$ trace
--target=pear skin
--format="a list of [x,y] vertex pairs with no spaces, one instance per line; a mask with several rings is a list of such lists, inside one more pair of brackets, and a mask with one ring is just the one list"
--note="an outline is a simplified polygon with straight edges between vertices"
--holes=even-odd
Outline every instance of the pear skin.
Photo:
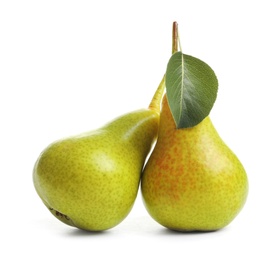
[[179,231],[210,231],[217,230],[226,226],[235,218],[245,204],[248,192],[248,180],[245,170],[237,157],[222,140],[213,125],[209,117],[207,117],[199,124],[191,128],[177,129],[174,121],[165,95],[163,99],[160,120],[158,139],[153,151],[144,169],[141,184],[141,189],[144,203],[147,210],[152,217],[159,223],[167,228]]
[[35,165],[33,173],[33,181],[36,190],[43,202],[53,215],[66,224],[90,231],[102,231],[113,227],[120,223],[129,213],[133,205],[137,195],[142,168],[153,143],[157,137],[159,118],[159,113],[150,109],[143,109],[123,115],[100,129],[57,141],[48,146],[40,155]]

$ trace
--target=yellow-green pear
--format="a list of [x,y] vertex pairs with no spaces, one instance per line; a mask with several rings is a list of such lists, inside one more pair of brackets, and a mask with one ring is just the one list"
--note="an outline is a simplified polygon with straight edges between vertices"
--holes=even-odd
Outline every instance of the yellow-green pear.
[[246,173],[241,163],[236,156],[221,139],[214,127],[209,117],[207,117],[201,122],[194,127],[177,129],[170,110],[166,96],[164,95],[161,112],[158,139],[154,149],[145,167],[142,178],[141,189],[144,203],[146,208],[152,217],[159,223],[167,228],[179,231],[210,231],[222,228],[229,224],[236,216],[240,211],[245,203],[248,191],[248,182]]
[[36,191],[46,206],[54,216],[63,222],[81,229],[92,231],[102,231],[113,227],[120,223],[129,213],[137,195],[142,168],[153,143],[157,138],[161,97],[164,87],[162,80],[148,109],[143,109],[126,114],[98,129],[75,136],[56,141],[47,147],[40,155],[35,164],[33,175],[33,180]]

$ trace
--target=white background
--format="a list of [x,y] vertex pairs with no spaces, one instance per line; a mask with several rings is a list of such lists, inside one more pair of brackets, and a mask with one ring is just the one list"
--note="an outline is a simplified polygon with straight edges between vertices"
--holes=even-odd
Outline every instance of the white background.
[[[0,1],[0,139],[0,163],[1,241],[0,259],[107,259],[219,259],[278,259],[279,180],[278,99],[279,70],[278,65],[279,51],[278,30],[279,18],[277,1],[266,0],[262,1],[203,1],[199,0],[145,1],[104,0],[100,1],[7,1]],[[219,94],[210,116],[221,136],[240,158],[248,173],[250,186],[249,196],[245,207],[235,220],[225,229],[212,233],[181,234],[168,231],[151,219],[143,206],[140,193],[131,214],[118,226],[106,232],[98,233],[88,233],[67,226],[53,218],[41,202],[34,189],[32,181],[32,169],[37,156],[46,145],[59,138],[97,128],[118,115],[147,106],[164,73],[171,54],[171,37],[172,23],[178,21],[183,52],[202,59],[213,68],[219,79]]]

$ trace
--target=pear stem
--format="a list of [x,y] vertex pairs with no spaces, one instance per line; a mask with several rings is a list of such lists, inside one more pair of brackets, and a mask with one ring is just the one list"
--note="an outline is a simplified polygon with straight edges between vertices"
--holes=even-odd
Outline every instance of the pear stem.
[[178,24],[175,20],[175,22],[173,22],[172,40],[172,54],[173,54],[178,51],[178,43],[181,48],[179,40],[178,28]]
[[[160,113],[162,96],[163,96],[165,88],[165,75],[164,75],[154,95],[148,108],[157,112]],[[173,22],[172,33],[172,54],[173,54],[178,51],[178,44],[180,48],[180,46],[178,30],[178,24],[177,22]]]

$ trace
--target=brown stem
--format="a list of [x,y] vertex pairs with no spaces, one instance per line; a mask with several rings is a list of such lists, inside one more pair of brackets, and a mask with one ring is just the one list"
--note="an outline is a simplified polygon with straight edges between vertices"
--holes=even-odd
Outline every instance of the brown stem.
[[178,51],[178,37],[179,39],[178,32],[178,24],[175,20],[175,22],[173,22],[172,39],[172,54],[173,54]]

